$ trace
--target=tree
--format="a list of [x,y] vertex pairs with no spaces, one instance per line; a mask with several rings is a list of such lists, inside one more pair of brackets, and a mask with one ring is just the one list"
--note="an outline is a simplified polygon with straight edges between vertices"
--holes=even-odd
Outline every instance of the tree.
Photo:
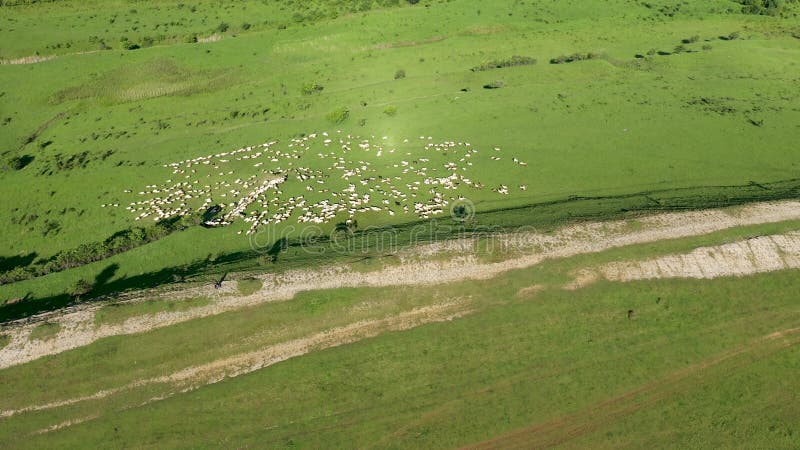
[[69,294],[77,300],[82,296],[89,294],[94,287],[92,283],[84,279],[79,279],[75,284],[69,291]]
[[340,107],[330,112],[327,116],[328,120],[334,124],[338,124],[344,122],[349,116],[349,110],[344,107]]
[[33,161],[34,157],[30,155],[23,155],[21,156],[15,156],[8,160],[7,165],[10,168],[14,170],[20,170],[24,168]]

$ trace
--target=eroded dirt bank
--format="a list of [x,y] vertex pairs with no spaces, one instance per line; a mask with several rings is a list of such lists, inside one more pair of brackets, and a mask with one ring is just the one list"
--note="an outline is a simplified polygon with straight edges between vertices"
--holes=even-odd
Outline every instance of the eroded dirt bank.
[[[658,214],[638,219],[636,228],[624,220],[573,225],[548,234],[530,232],[501,235],[495,238],[498,243],[512,249],[514,256],[500,262],[482,263],[472,251],[474,242],[470,240],[460,240],[426,245],[400,252],[401,264],[370,272],[359,272],[347,266],[314,270],[298,270],[280,274],[262,275],[263,288],[249,296],[235,296],[235,282],[226,282],[222,289],[216,290],[211,286],[190,288],[183,291],[164,294],[168,298],[207,296],[213,299],[210,304],[185,311],[173,311],[131,318],[120,324],[96,326],[95,315],[101,305],[85,305],[45,316],[48,322],[60,324],[61,328],[56,336],[46,341],[30,340],[30,334],[38,323],[21,323],[8,325],[2,332],[10,336],[10,342],[0,352],[0,369],[89,344],[103,337],[141,332],[266,302],[291,299],[298,292],[311,290],[366,286],[376,287],[437,284],[469,279],[488,279],[506,271],[533,266],[547,259],[562,258],[624,246],[701,235],[735,227],[800,219],[800,201],[785,201],[754,204],[733,209]],[[690,263],[684,268],[666,269],[671,263],[655,261],[625,268],[608,266],[605,270],[609,279],[627,280],[658,270],[673,270],[677,274],[690,271]],[[740,275],[743,265],[738,264],[719,264],[716,274]],[[788,268],[769,262],[775,259],[765,255],[759,267]],[[791,241],[786,248],[796,248],[796,237],[781,237]],[[153,299],[153,293],[146,293],[134,301]],[[458,254],[443,260],[436,256]],[[713,265],[718,259],[710,258],[706,265]],[[756,248],[764,243],[756,242]]]

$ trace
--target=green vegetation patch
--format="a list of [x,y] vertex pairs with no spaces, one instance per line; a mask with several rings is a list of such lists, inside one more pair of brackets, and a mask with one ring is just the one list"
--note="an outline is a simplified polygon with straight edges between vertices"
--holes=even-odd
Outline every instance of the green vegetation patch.
[[48,340],[54,338],[58,334],[62,327],[59,323],[54,323],[46,322],[41,324],[34,328],[30,334],[29,339],[32,340]]
[[600,58],[598,54],[590,52],[582,53],[578,52],[570,55],[564,55],[551,59],[550,62],[552,64],[563,64],[575,62],[595,59]]
[[256,292],[262,288],[263,284],[261,280],[256,278],[246,278],[248,279],[237,280],[237,287],[240,294],[244,296],[250,295]]
[[56,92],[50,99],[51,103],[59,104],[67,101],[93,98],[113,102],[129,102],[164,96],[197,94],[230,85],[230,78],[226,77],[224,68],[212,71],[191,69],[167,58],[158,58],[112,70],[95,77],[87,83],[72,87]]
[[502,60],[495,60],[473,67],[470,71],[476,72],[511,67],[529,65],[533,65],[537,63],[536,59],[531,57],[515,55],[510,58]]
[[152,315],[163,312],[170,312],[185,311],[194,308],[208,305],[212,301],[208,298],[202,297],[182,300],[150,300],[142,302],[111,304],[103,307],[96,312],[95,319],[96,325],[109,325],[120,324],[133,317],[148,315]]

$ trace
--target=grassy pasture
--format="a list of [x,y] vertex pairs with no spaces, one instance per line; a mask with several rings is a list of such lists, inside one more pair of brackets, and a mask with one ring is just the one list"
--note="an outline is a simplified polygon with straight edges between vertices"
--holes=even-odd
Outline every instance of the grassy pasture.
[[[39,64],[0,66],[1,151],[4,158],[33,157],[25,168],[1,172],[5,213],[0,216],[2,258],[39,261],[88,241],[98,242],[137,223],[127,211],[100,207],[131,200],[123,191],[164,181],[164,163],[325,130],[398,139],[423,135],[468,142],[484,150],[502,146],[505,158],[518,157],[530,166],[481,164],[481,175],[493,184],[527,185],[503,197],[491,192],[466,192],[480,212],[582,196],[609,196],[692,187],[723,198],[737,194],[717,187],[797,179],[799,159],[794,147],[799,112],[795,72],[800,46],[794,36],[798,18],[741,15],[735,2],[719,1],[680,6],[670,1],[647,7],[635,2],[534,2],[491,5],[463,0],[341,14],[280,26],[279,21],[228,32],[217,42],[189,43],[168,39],[152,47],[124,52],[118,47],[85,55],[56,50],[65,55]],[[96,13],[92,3],[59,2],[52,4],[2,7],[7,23],[0,32],[9,34],[7,57],[49,53],[40,34],[53,30],[53,40],[72,39],[77,50],[88,49],[88,37],[58,35],[59,31],[97,35],[83,29],[89,14],[118,15],[105,41],[134,40],[132,26],[156,26],[158,13],[183,14],[177,3],[165,2],[150,6],[108,2]],[[239,224],[223,230],[191,229],[113,258],[119,268],[109,282],[200,262],[212,257],[251,250]],[[0,288],[0,299],[63,292],[81,278],[94,279],[109,262]],[[197,7],[206,18],[180,32],[212,32],[218,21],[228,21],[234,30],[245,17],[285,17],[258,8],[274,8],[259,2],[244,2],[236,7],[204,3]],[[517,55],[536,58],[539,64],[472,72],[470,68]],[[364,214],[358,221],[361,226],[402,224],[410,218]],[[546,63],[552,58],[577,52],[595,52],[598,59],[555,65]],[[350,116],[340,125],[329,123],[328,114],[345,106]],[[638,199],[618,202],[604,213],[643,207]],[[708,206],[700,196],[683,200],[683,207]],[[303,85],[318,83],[324,90],[310,95],[303,94]],[[695,36],[700,40],[685,45],[687,52],[673,53],[682,40]],[[46,16],[41,26],[8,24]],[[573,213],[565,209],[549,217],[567,221]],[[501,89],[485,90],[480,86],[501,80]],[[766,187],[761,197],[784,195]],[[288,233],[285,223],[271,232]],[[393,115],[383,113],[389,105],[397,109]],[[739,39],[721,39],[739,31]],[[670,55],[647,55],[653,49]],[[65,26],[45,27],[50,20]],[[395,80],[398,69],[407,75]]]

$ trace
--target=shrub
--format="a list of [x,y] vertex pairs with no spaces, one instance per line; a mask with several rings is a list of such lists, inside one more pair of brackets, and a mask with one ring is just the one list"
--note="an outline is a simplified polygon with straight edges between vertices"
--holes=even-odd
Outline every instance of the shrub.
[[393,105],[388,105],[382,112],[388,116],[395,116],[397,113],[397,107]]
[[77,299],[84,295],[89,294],[94,287],[93,283],[90,282],[84,279],[79,279],[70,289],[68,293]]
[[30,278],[30,274],[26,268],[22,267],[16,267],[11,270],[6,272],[0,273],[0,285],[12,283]]
[[405,70],[401,69],[399,69],[395,72],[394,79],[397,80],[402,79],[406,77],[406,73]]
[[742,6],[742,13],[746,14],[761,15],[773,15],[771,16],[779,15],[783,10],[787,0],[737,0]]
[[726,40],[735,40],[740,38],[740,32],[736,31],[737,32],[733,32],[726,36],[722,36],[721,39]]
[[707,51],[708,51],[712,50],[712,46],[708,44],[706,44],[702,46],[702,50]]
[[499,80],[496,80],[483,86],[484,89],[496,89],[500,88],[504,86],[503,82]]
[[241,27],[244,30],[249,30],[251,28],[251,24],[246,22],[242,24]]
[[471,69],[472,72],[510,67],[528,65],[533,65],[537,63],[536,59],[529,57],[515,55],[508,59],[502,60],[495,60],[476,66]]
[[22,155],[20,156],[16,156],[9,159],[6,164],[9,169],[16,170],[20,170],[24,168],[31,163],[35,158],[31,155]]
[[585,53],[575,53],[571,55],[563,55],[556,58],[551,59],[550,62],[552,64],[562,64],[575,62],[579,61],[596,59],[600,55],[590,52]]
[[689,38],[682,39],[682,43],[685,44],[689,44],[697,42],[700,40],[700,36],[699,35],[695,35]]
[[227,23],[223,22],[222,22],[216,27],[216,31],[222,33],[226,32],[229,28],[229,26]]
[[311,95],[317,93],[318,93],[324,90],[324,87],[316,83],[312,82],[311,83],[307,83],[302,86],[301,90],[302,94],[307,95]]
[[332,111],[327,115],[327,119],[331,122],[335,124],[339,124],[345,121],[349,116],[349,110],[343,106]]

